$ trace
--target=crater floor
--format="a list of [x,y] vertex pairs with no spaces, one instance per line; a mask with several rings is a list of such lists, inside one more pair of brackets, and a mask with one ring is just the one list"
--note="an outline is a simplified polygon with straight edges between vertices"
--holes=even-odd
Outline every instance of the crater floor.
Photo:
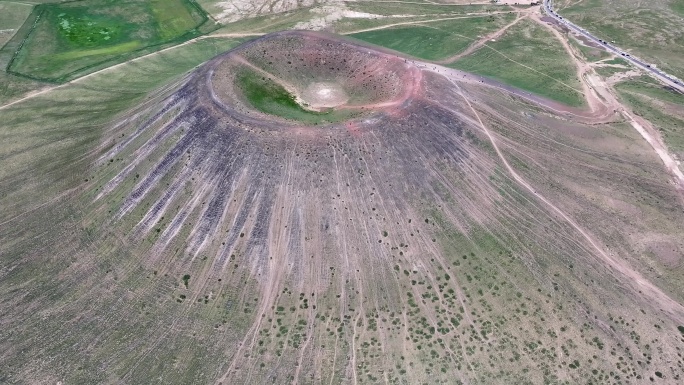
[[212,61],[211,87],[218,100],[234,113],[266,114],[262,119],[280,118],[284,120],[303,123],[325,123],[342,121],[385,108],[397,108],[413,97],[419,86],[421,73],[413,64],[402,58],[367,47],[360,47],[353,43],[320,33],[304,32],[283,32],[259,39]]

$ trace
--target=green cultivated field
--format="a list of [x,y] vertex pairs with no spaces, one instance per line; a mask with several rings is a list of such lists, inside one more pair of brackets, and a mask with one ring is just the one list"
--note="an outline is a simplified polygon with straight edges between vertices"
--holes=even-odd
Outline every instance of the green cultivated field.
[[402,26],[353,34],[351,36],[358,39],[378,45],[390,48],[422,59],[433,60],[441,60],[461,52],[480,37],[497,30],[509,23],[516,17],[512,14],[499,14],[486,16],[463,18],[438,22],[422,23],[418,25]]
[[495,79],[514,86],[554,100],[562,102],[571,106],[583,106],[584,100],[574,65],[561,45],[556,42],[554,36],[542,27],[530,21],[522,21],[510,29],[500,38],[468,56],[461,59],[451,66],[456,68]]
[[200,34],[198,29],[206,20],[205,13],[188,0],[156,0],[136,1],[88,0],[84,1],[37,5],[7,51],[15,47],[15,53],[9,64],[9,72],[40,80],[57,81],[69,80],[103,64],[128,58],[135,53],[142,53],[145,48],[159,47],[164,44],[183,41]]

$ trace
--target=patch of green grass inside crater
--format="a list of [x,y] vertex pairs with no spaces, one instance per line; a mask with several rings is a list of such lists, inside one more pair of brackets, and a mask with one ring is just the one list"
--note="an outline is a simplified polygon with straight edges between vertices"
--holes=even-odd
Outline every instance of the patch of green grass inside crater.
[[324,124],[337,122],[352,118],[358,115],[358,112],[329,109],[325,111],[318,112],[306,110],[295,100],[295,96],[293,95],[281,85],[271,79],[249,70],[244,70],[237,73],[235,79],[237,87],[242,93],[247,102],[256,109],[264,113],[281,117],[290,120],[312,124]]

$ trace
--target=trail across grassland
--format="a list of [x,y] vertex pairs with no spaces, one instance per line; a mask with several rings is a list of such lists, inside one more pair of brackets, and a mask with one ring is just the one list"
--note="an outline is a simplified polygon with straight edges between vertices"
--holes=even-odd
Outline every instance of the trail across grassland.
[[680,323],[684,323],[684,306],[671,298],[657,287],[648,281],[636,271],[632,269],[623,261],[604,251],[602,247],[573,219],[552,202],[539,193],[512,168],[499,148],[495,138],[481,118],[479,114],[462,91],[459,85],[451,79],[452,84],[457,88],[464,101],[472,111],[474,116],[486,135],[500,160],[508,172],[519,185],[534,195],[539,200],[565,220],[571,226],[587,241],[601,258],[611,267],[636,284],[639,290],[652,300],[656,301],[661,307],[665,311],[674,319]]
[[205,39],[216,38],[236,38],[262,36],[264,33],[233,33],[227,34],[204,35],[164,49],[123,62],[93,72],[73,80],[58,85],[46,87],[30,93],[24,97],[0,106],[0,110],[3,110],[31,99],[50,92],[54,90],[66,87],[70,85],[78,83],[84,80],[100,74],[105,73],[134,62],[152,57]]

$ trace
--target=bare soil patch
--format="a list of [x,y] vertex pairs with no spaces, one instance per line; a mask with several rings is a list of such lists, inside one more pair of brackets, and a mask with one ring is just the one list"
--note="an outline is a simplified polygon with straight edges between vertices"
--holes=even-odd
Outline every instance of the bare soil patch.
[[303,104],[316,110],[337,107],[348,102],[349,97],[342,86],[338,84],[330,82],[314,82],[307,86],[304,90],[299,98]]

